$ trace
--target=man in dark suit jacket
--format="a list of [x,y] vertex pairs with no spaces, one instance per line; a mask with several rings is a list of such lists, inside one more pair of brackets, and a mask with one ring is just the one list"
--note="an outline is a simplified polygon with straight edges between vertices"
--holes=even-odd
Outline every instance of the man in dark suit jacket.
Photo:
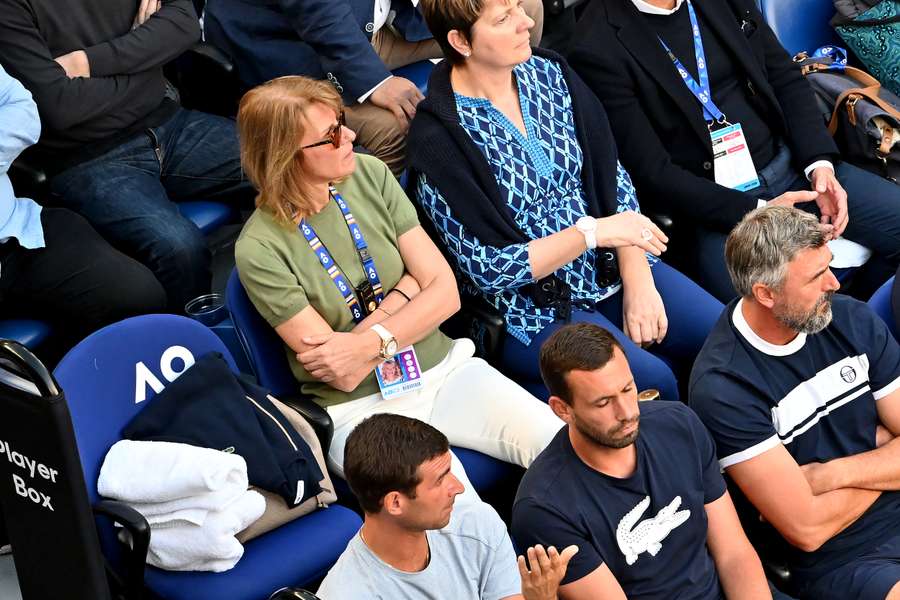
[[[417,7],[418,0],[208,0],[205,20],[207,40],[231,54],[241,78],[246,85],[253,86],[278,76],[299,75],[328,79],[342,95],[347,106],[347,125],[356,132],[358,142],[386,162],[396,175],[403,169],[405,156],[405,135],[416,106],[423,96],[412,81],[391,74],[391,70],[422,60],[443,56]],[[523,6],[536,23],[531,33],[533,46],[539,43],[543,20],[543,0],[523,0]]]
[[[765,203],[792,205],[820,214],[833,231],[865,246],[874,253],[859,277],[875,286],[895,271],[900,257],[900,187],[841,161],[818,110],[810,87],[766,23],[752,0],[605,0],[592,2],[583,13],[569,61],[605,104],[623,163],[631,174],[643,203],[676,214],[698,229],[693,241],[702,285],[725,302],[735,296],[722,256],[726,235],[745,213]],[[711,132],[720,128],[687,82],[702,83],[697,57],[703,55],[711,96],[725,123],[740,123],[760,185],[728,186],[725,166],[714,155]],[[692,23],[697,21],[703,53],[697,52]],[[673,59],[677,59],[687,74],[683,80]]]

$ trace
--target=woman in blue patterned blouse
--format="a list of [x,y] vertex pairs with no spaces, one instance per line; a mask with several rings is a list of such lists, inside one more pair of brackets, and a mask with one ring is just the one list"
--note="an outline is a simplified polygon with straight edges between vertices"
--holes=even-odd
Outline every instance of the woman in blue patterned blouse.
[[419,105],[408,143],[417,200],[434,225],[461,272],[504,317],[508,336],[501,358],[505,371],[541,397],[546,397],[537,366],[540,343],[566,320],[591,321],[609,329],[622,343],[639,387],[656,387],[665,399],[678,399],[678,387],[669,362],[685,382],[694,359],[723,306],[693,282],[656,259],[669,240],[641,213],[630,178],[616,159],[615,144],[602,106],[560,56],[528,46],[528,31],[533,23],[515,0],[421,0],[426,20],[447,58],[431,75],[428,98]]

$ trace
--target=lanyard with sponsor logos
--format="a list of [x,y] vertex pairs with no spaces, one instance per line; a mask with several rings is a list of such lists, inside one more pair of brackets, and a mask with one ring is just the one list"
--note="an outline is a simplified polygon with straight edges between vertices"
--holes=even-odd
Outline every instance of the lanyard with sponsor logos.
[[[333,186],[329,186],[330,194],[340,209],[355,244],[357,253],[367,278],[366,282],[361,287],[369,288],[362,294],[369,297],[360,298],[338,266],[328,250],[305,219],[301,219],[299,228],[317,257],[320,263],[334,283],[351,312],[354,322],[359,323],[380,304],[383,298],[383,288],[372,257],[359,226],[353,216],[348,205]],[[366,304],[360,305],[360,300]]]
[[692,77],[683,64],[660,37],[660,41],[684,82],[688,88],[702,105],[704,116],[710,127],[715,123],[719,125],[726,125],[727,121],[725,116],[713,101],[711,91],[705,53],[697,17],[690,0],[686,2],[690,17],[692,29],[699,82]]

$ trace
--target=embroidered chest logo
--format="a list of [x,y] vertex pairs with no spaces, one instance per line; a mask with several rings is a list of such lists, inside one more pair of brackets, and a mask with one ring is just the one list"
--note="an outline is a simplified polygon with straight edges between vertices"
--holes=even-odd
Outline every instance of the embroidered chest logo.
[[616,539],[619,547],[626,559],[628,565],[634,564],[641,553],[646,552],[655,557],[662,548],[662,541],[676,528],[681,525],[689,519],[691,512],[687,509],[679,511],[682,500],[680,496],[676,496],[669,504],[661,509],[655,517],[646,519],[638,523],[638,521],[650,505],[651,497],[647,496],[625,515],[620,521],[616,530]]
[[854,368],[850,366],[844,366],[840,371],[840,375],[843,380],[848,383],[853,383],[857,377],[856,372]]

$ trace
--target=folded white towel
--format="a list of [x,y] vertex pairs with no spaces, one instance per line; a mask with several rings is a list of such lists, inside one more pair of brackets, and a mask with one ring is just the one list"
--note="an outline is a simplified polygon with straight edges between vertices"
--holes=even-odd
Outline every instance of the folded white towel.
[[243,555],[244,549],[234,536],[261,517],[265,509],[265,500],[261,494],[248,489],[240,498],[220,511],[210,512],[202,526],[187,524],[167,524],[151,528],[151,537],[147,562],[156,567],[177,571],[207,571],[220,572],[230,570]]
[[151,526],[171,522],[184,522],[196,525],[203,525],[209,513],[222,510],[243,496],[248,489],[245,483],[242,488],[237,485],[213,492],[202,493],[195,496],[155,503],[127,502],[130,506],[145,516]]
[[207,493],[222,493],[207,504],[198,504],[191,502],[166,505],[165,510],[171,512],[187,508],[197,508],[207,510],[217,510],[248,488],[246,461],[240,455],[180,443],[121,440],[112,446],[103,463],[98,481],[98,491],[100,495],[133,504],[162,503],[184,499],[198,498]]

